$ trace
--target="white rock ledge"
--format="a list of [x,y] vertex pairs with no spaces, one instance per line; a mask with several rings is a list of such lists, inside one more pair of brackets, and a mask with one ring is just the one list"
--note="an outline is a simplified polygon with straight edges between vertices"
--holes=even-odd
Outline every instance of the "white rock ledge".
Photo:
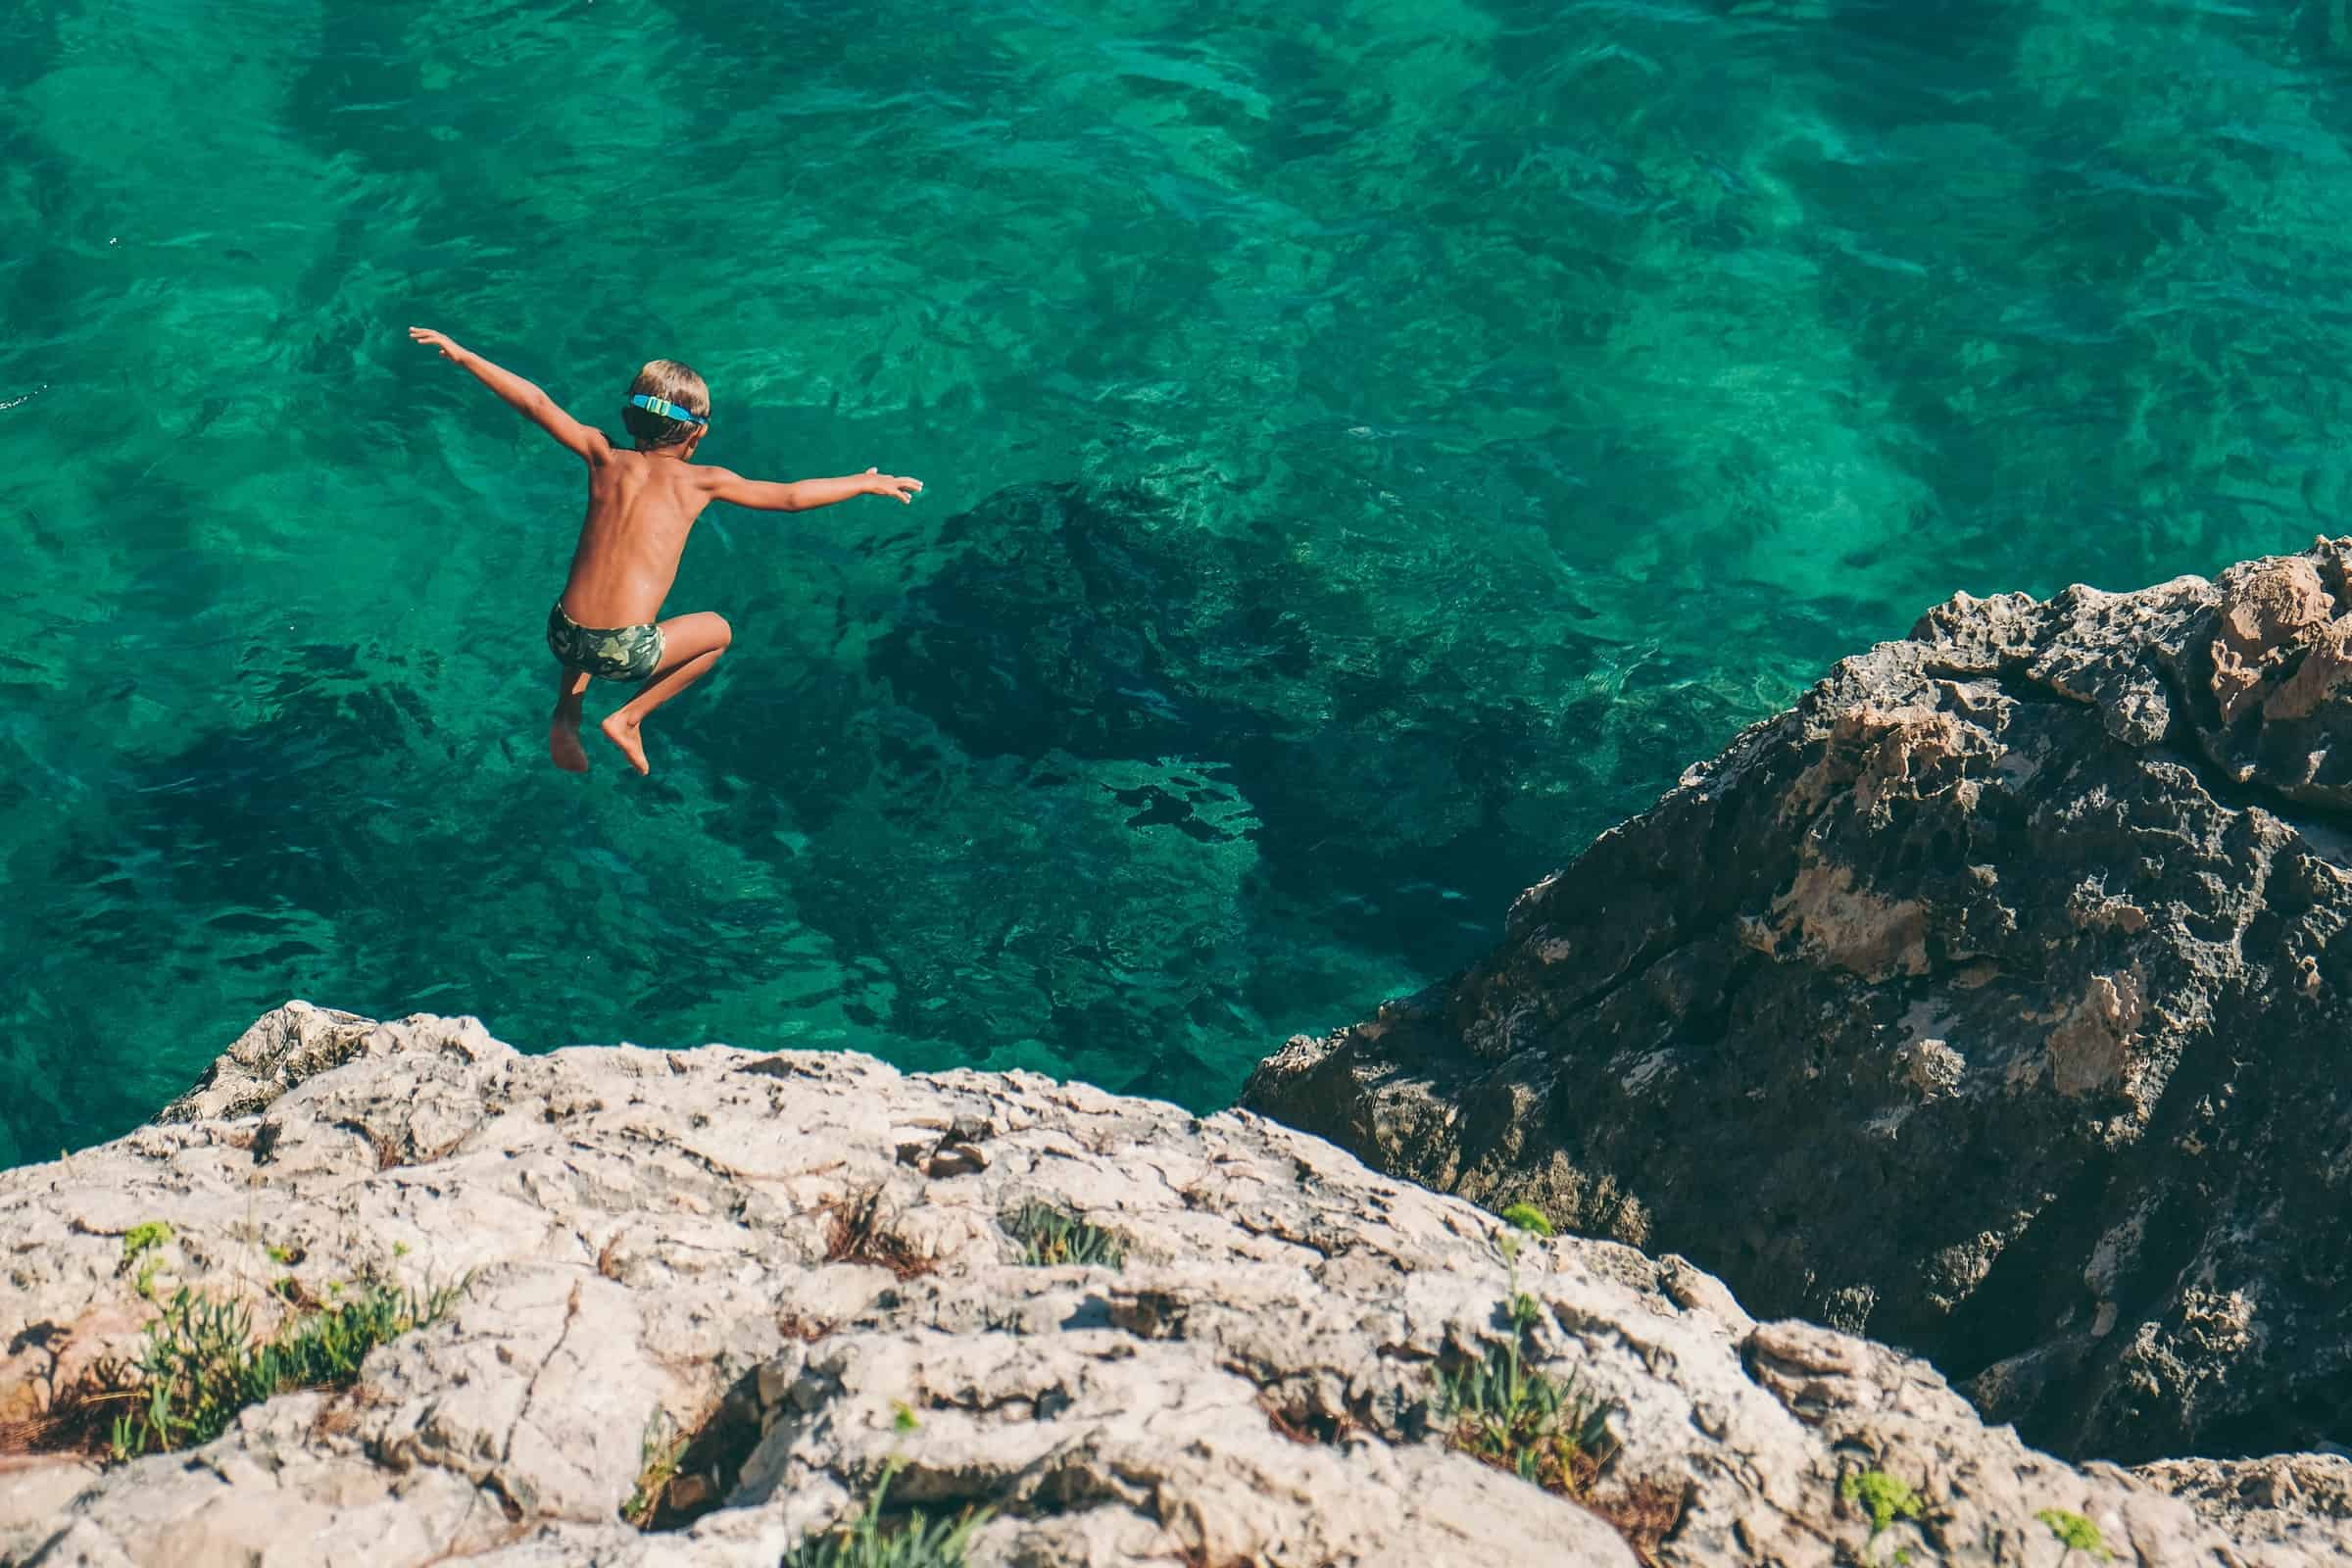
[[[155,1293],[184,1284],[277,1310],[270,1284],[289,1271],[314,1296],[363,1274],[419,1286],[470,1281],[447,1318],[375,1351],[356,1389],[271,1399],[206,1447],[107,1469],[54,1457],[0,1462],[0,1562],[10,1568],[482,1564],[773,1565],[794,1542],[848,1517],[895,1453],[898,1502],[995,1507],[970,1555],[974,1565],[1629,1565],[1636,1557],[1597,1515],[1445,1448],[1429,1408],[1440,1362],[1495,1340],[1508,1278],[1490,1214],[1377,1175],[1327,1144],[1244,1113],[1208,1117],[1024,1074],[906,1076],[861,1055],[584,1048],[524,1056],[464,1018],[378,1023],[294,1002],[261,1019],[159,1123],[63,1161],[0,1172],[0,1417],[37,1408],[56,1375],[132,1348],[151,1310],[124,1265],[122,1236],[145,1220],[170,1223]],[[1613,1244],[1565,1240],[1529,1246],[1517,1276],[1542,1305],[1541,1364],[1609,1401],[1623,1448],[1598,1492],[1656,1482],[1687,1499],[1662,1564],[2004,1563],[2045,1568],[2061,1554],[2038,1510],[2085,1514],[2122,1564],[2352,1563],[2340,1509],[2352,1464],[2316,1455],[2196,1470],[2197,1512],[2151,1474],[2062,1464],[1986,1426],[1923,1362],[1803,1323],[1752,1324],[1712,1277]],[[718,1509],[675,1534],[640,1534],[617,1517],[658,1422],[693,1427],[732,1388],[765,1432]],[[1124,1270],[1023,1267],[996,1216],[1032,1197],[1073,1208],[1130,1240]],[[1927,1510],[1875,1541],[1838,1483],[1872,1467],[1916,1487]],[[840,1212],[870,1196],[880,1230],[930,1273],[828,1260]],[[1269,1411],[1332,1441],[1286,1438]]]

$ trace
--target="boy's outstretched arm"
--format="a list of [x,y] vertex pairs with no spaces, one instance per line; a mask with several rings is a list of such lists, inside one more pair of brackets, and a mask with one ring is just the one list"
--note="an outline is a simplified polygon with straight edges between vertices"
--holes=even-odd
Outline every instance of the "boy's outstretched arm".
[[443,356],[468,371],[504,401],[543,428],[562,445],[591,464],[602,464],[612,450],[605,434],[576,420],[551,399],[540,387],[462,347],[444,334],[428,328],[411,327],[412,340],[436,348]]
[[801,511],[834,505],[860,495],[888,496],[906,503],[924,487],[918,479],[882,474],[870,467],[862,474],[783,482],[750,480],[724,468],[710,466],[700,469],[713,499],[757,510]]

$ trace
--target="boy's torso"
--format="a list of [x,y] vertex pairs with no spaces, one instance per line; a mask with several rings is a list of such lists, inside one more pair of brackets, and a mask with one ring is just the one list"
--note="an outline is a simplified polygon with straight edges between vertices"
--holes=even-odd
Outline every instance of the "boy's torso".
[[584,627],[618,627],[654,621],[673,582],[688,533],[710,498],[692,465],[681,460],[617,449],[590,467],[590,491],[586,515],[561,602],[565,613]]

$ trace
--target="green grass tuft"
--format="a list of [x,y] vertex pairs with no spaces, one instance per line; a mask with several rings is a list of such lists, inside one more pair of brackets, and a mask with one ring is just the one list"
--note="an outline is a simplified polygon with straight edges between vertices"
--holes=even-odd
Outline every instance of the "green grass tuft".
[[139,1409],[114,1420],[110,1452],[116,1461],[201,1445],[220,1435],[246,1406],[293,1390],[349,1386],[371,1348],[443,1314],[458,1292],[453,1289],[424,1296],[373,1284],[356,1298],[286,1324],[266,1343],[253,1339],[249,1312],[240,1304],[198,1297],[182,1287],[163,1307],[162,1317],[150,1325],[137,1368]]
[[1117,1233],[1098,1227],[1078,1216],[1044,1202],[1031,1200],[1001,1217],[1002,1226],[1022,1248],[1021,1262],[1036,1266],[1081,1265],[1121,1269],[1127,1243]]
[[1525,1350],[1541,1309],[1533,1298],[1514,1290],[1509,1299],[1510,1334],[1502,1345],[1480,1355],[1453,1375],[1441,1375],[1439,1406],[1442,1416],[1453,1423],[1449,1443],[1455,1448],[1550,1491],[1576,1498],[1585,1495],[1612,1452],[1605,1406],[1581,1395],[1574,1377],[1561,1381],[1526,1365]]
[[894,1457],[864,1504],[857,1523],[820,1537],[807,1538],[785,1554],[778,1568],[964,1568],[968,1540],[990,1517],[988,1509],[968,1512],[954,1520],[934,1519],[918,1509],[886,1534],[882,1525],[883,1505],[888,1487],[902,1466]]

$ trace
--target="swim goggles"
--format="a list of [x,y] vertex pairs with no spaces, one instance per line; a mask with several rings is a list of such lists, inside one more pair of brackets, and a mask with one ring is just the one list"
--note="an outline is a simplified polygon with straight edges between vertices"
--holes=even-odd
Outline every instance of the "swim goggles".
[[636,393],[629,398],[629,404],[661,416],[700,426],[708,425],[708,417],[659,397]]

